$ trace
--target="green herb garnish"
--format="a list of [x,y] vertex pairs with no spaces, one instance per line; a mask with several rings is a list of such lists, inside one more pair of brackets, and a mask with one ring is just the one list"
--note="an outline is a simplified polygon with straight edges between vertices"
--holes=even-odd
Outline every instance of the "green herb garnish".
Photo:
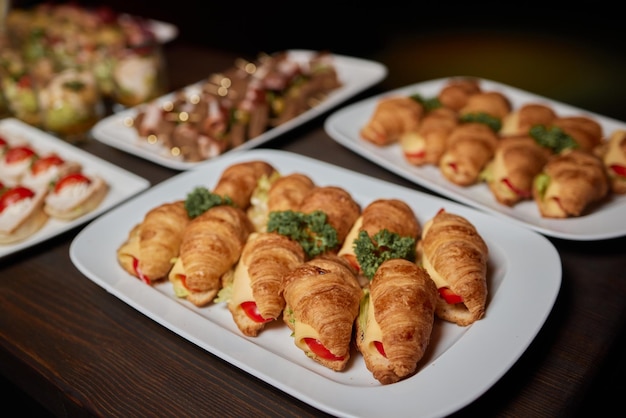
[[461,115],[460,120],[463,123],[468,123],[472,122],[477,123],[481,123],[486,125],[493,131],[497,133],[500,131],[502,124],[501,120],[486,113],[482,112],[476,113],[469,113]]
[[226,196],[223,197],[209,191],[206,187],[198,186],[193,191],[188,194],[184,203],[185,207],[190,218],[194,218],[200,215],[215,206],[224,205],[234,206],[233,200]]
[[267,232],[275,232],[286,236],[299,243],[307,255],[311,258],[324,253],[337,247],[339,244],[337,233],[334,227],[327,222],[327,215],[324,211],[317,210],[307,214],[290,210],[285,211],[275,211],[270,213],[267,225]]
[[411,237],[402,237],[396,233],[383,229],[375,234],[372,238],[366,231],[360,231],[358,236],[353,245],[358,263],[365,277],[372,280],[379,266],[386,260],[400,258],[415,262],[415,239]]
[[578,147],[577,143],[571,136],[567,134],[559,127],[555,126],[549,127],[542,125],[535,125],[529,130],[529,134],[541,146],[551,149],[554,153],[558,154],[566,149],[573,149]]

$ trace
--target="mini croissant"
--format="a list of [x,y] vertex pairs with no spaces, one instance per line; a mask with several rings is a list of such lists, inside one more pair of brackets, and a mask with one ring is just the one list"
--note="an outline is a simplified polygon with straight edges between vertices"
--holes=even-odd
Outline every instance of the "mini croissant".
[[360,134],[362,138],[378,146],[385,146],[397,142],[403,133],[414,130],[418,127],[423,114],[424,108],[419,102],[407,96],[386,97],[379,100],[372,115],[365,126],[362,127]]
[[330,254],[312,259],[298,266],[284,278],[283,293],[286,304],[283,317],[284,321],[293,332],[295,344],[315,361],[335,371],[340,371],[344,369],[350,357],[354,321],[358,317],[361,288],[352,269],[343,259],[335,255]]
[[[480,319],[484,316],[488,291],[487,286],[487,273],[488,247],[476,229],[468,220],[461,216],[441,210],[425,224],[418,246],[419,260],[437,286],[442,297],[437,298],[436,315],[440,318],[464,327]],[[455,300],[443,298],[449,292],[456,296]]]
[[190,221],[184,231],[180,247],[180,255],[169,275],[169,279],[174,285],[177,295],[184,296],[197,306],[203,306],[212,301],[222,285],[222,277],[234,267],[240,256],[244,245],[249,235],[255,229],[243,210],[230,206],[222,205],[213,207]]
[[254,337],[264,328],[266,323],[279,317],[283,310],[285,303],[282,293],[283,277],[305,260],[305,255],[301,246],[296,242],[281,234],[271,232],[251,233],[243,249],[233,277],[233,287],[232,296],[228,302],[228,308],[232,315],[236,324],[243,334]]
[[356,322],[356,346],[363,356],[367,367],[376,379],[383,384],[394,383],[414,373],[429,344],[434,323],[438,295],[436,286],[426,271],[413,262],[403,259],[391,259],[382,263],[371,282],[368,291],[364,291],[360,315]]
[[212,193],[225,197],[229,197],[237,207],[245,210],[251,205],[250,200],[260,178],[265,175],[269,177],[276,172],[275,167],[264,161],[247,161],[234,164],[228,167],[223,171],[214,188]]
[[173,265],[173,260],[178,256],[183,233],[190,219],[184,206],[184,201],[176,201],[162,204],[150,210],[144,217],[143,221],[130,231],[128,239],[118,248],[117,254],[120,265],[129,273],[140,278],[148,283],[160,280],[166,277]]

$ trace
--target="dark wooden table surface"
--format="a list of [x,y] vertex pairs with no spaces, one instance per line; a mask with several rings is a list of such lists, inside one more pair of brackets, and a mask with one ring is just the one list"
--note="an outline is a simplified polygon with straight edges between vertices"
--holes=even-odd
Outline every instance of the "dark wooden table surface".
[[[39,245],[0,260],[0,374],[7,383],[2,389],[4,405],[38,412],[32,403],[57,416],[270,416],[317,417],[325,414],[214,356],[135,310],[81,274],[70,261],[68,248],[81,226]],[[543,328],[520,359],[487,392],[454,416],[564,417],[585,415],[618,406],[624,391],[624,333],[626,329],[626,237],[606,240],[581,242],[549,238],[560,254],[563,270],[562,285],[556,303]],[[366,57],[383,61],[390,70],[388,78],[378,86],[350,100],[354,101],[384,90],[438,77],[471,74],[493,79],[625,121],[624,60],[603,50],[589,49],[557,39],[537,39],[512,35],[505,46],[503,39],[478,33],[461,40],[450,36],[397,38],[381,51]],[[334,142],[323,130],[324,115],[272,141],[265,146],[303,154],[417,190],[426,191],[356,155]],[[165,46],[172,90],[184,86],[231,66],[238,54],[186,42],[183,38]],[[91,140],[80,147],[149,180],[154,185],[178,173]],[[527,301],[529,311],[533,309],[533,300]]]

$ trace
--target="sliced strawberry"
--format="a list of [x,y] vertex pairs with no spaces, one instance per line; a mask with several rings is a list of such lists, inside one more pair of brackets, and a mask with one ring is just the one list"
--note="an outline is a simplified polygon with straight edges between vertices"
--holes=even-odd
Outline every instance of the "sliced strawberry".
[[21,162],[28,159],[36,157],[35,151],[31,148],[27,146],[17,146],[9,149],[6,153],[4,159],[7,164],[13,164]]
[[26,187],[21,186],[17,186],[12,188],[5,191],[0,196],[0,214],[8,207],[24,199],[32,198],[35,194],[32,190]]
[[55,194],[59,192],[65,187],[73,185],[82,184],[80,183],[90,184],[91,180],[82,173],[71,173],[60,179],[56,184],[54,190]]
[[32,173],[36,175],[42,172],[46,171],[51,167],[56,165],[58,166],[63,164],[64,160],[56,154],[54,154],[35,160],[32,165],[31,168]]

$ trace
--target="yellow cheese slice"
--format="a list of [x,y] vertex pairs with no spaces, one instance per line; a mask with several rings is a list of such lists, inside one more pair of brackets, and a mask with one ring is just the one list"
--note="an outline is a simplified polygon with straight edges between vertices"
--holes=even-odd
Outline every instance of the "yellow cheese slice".
[[252,290],[250,283],[250,278],[247,265],[240,260],[235,269],[233,280],[231,300],[229,303],[232,306],[239,306],[241,303],[254,300]]
[[350,231],[345,239],[343,244],[341,248],[338,253],[339,256],[350,255],[356,256],[355,255],[353,244],[357,237],[360,231],[363,221],[362,215],[355,221]]
[[319,340],[319,333],[309,325],[299,321],[295,321],[294,326],[294,341],[297,347],[306,352],[311,351],[305,341],[305,338],[311,338]]
[[382,342],[382,332],[378,323],[375,318],[373,304],[370,298],[368,304],[366,326],[363,337],[364,338],[362,348],[364,350],[371,355],[380,354],[374,343],[376,341]]

